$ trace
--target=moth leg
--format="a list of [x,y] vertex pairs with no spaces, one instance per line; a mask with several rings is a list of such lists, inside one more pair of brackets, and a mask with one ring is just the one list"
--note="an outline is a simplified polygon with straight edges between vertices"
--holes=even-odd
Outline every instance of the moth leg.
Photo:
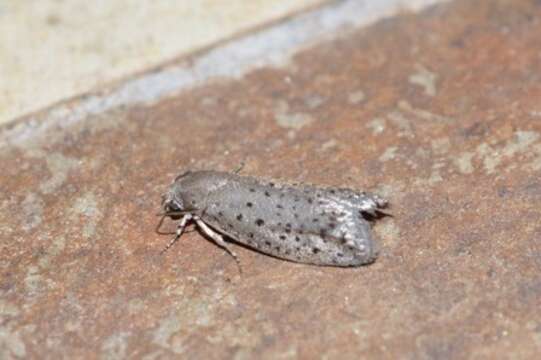
[[194,217],[194,219],[197,224],[205,234],[209,236],[215,243],[224,249],[233,257],[237,264],[239,269],[239,272],[242,273],[242,269],[237,255],[229,246],[223,239],[222,235],[221,235],[213,230],[198,217]]
[[193,218],[193,215],[188,213],[188,214],[184,215],[181,220],[177,227],[176,233],[175,237],[171,240],[161,252],[162,255],[165,252],[174,245],[174,244],[181,236],[186,226],[187,222]]

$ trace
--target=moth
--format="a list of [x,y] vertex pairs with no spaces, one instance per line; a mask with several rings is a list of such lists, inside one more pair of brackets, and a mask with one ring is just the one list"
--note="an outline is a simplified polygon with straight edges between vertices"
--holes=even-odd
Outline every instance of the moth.
[[357,266],[373,262],[378,254],[378,248],[371,234],[371,221],[383,214],[380,210],[387,206],[387,201],[377,195],[344,188],[328,188],[306,185],[280,183],[227,172],[211,171],[187,171],[177,177],[162,198],[163,216],[180,219],[177,227],[176,234],[164,250],[168,249],[179,239],[190,222],[195,222],[199,229],[238,261],[237,256],[224,236],[257,251],[279,258],[301,263],[339,267]]

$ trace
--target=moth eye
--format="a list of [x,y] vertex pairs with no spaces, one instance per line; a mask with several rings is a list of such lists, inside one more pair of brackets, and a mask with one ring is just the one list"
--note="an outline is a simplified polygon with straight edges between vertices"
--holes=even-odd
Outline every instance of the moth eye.
[[167,201],[164,205],[164,209],[168,212],[182,211],[182,204],[174,200],[169,200],[171,201]]

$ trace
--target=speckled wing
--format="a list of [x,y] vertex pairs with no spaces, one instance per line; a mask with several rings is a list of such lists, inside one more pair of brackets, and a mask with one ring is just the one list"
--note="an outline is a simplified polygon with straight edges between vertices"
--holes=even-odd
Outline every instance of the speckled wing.
[[268,254],[293,261],[321,265],[346,266],[355,266],[373,261],[377,255],[377,250],[370,232],[370,224],[364,217],[364,213],[369,213],[378,207],[379,198],[347,189],[325,189],[303,185],[297,186],[263,182],[249,177],[234,177],[217,193],[210,193],[206,201],[207,205],[202,217],[205,222],[239,242]]

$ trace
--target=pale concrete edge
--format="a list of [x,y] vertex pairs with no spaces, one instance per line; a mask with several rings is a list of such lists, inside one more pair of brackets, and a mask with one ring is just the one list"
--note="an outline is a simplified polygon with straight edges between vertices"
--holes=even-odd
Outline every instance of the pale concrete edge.
[[67,128],[93,115],[100,114],[118,107],[149,104],[202,84],[214,78],[238,78],[256,69],[264,67],[279,67],[287,65],[296,53],[319,42],[342,36],[354,30],[403,11],[417,12],[429,6],[450,0],[383,0],[375,1],[341,0],[293,17],[286,21],[235,40],[221,44],[202,53],[190,62],[183,61],[166,67],[156,72],[145,73],[93,94],[83,95],[73,100],[62,102],[40,112],[23,117],[0,127],[0,149],[9,146],[24,147],[27,141],[39,141],[48,134],[47,141],[52,141],[50,130]]

